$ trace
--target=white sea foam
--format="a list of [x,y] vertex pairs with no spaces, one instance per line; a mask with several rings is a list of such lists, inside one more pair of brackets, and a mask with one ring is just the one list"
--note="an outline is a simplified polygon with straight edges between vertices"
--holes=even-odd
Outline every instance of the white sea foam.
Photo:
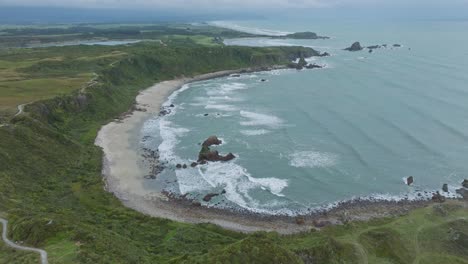
[[198,172],[197,169],[191,168],[186,168],[188,169],[178,170],[175,171],[177,179],[179,190],[182,195],[189,193],[200,192],[208,191],[213,187],[207,183],[205,179],[201,177],[197,177]]
[[163,106],[166,107],[170,106],[172,104],[179,94],[185,91],[190,88],[191,88],[191,85],[189,84],[185,84],[179,89],[175,91],[167,98],[166,102],[163,103]]
[[232,105],[222,104],[210,104],[205,106],[205,109],[213,109],[223,111],[230,112],[234,111],[238,111],[238,108]]
[[248,121],[242,121],[239,123],[243,126],[266,126],[272,128],[276,128],[280,126],[283,122],[283,120],[275,116],[271,115],[257,113],[253,112],[245,111],[240,111],[240,115],[244,118],[248,119]]
[[182,136],[191,130],[185,129],[187,128],[178,127],[173,124],[165,118],[159,118],[159,130],[162,141],[158,148],[161,160],[167,161],[173,163],[177,163],[182,161],[176,154],[175,156],[174,150],[176,146],[179,142],[178,137]]
[[337,155],[333,154],[314,151],[302,151],[293,153],[289,156],[290,160],[290,165],[296,167],[307,167],[311,168],[322,167],[330,167],[336,164],[337,159]]
[[247,136],[255,136],[264,135],[270,133],[271,131],[264,129],[259,129],[257,130],[241,130],[240,133]]
[[229,83],[227,84],[223,84],[219,87],[214,87],[207,88],[207,95],[212,96],[227,96],[232,95],[235,91],[247,89],[247,85],[242,83]]
[[277,196],[285,196],[280,192],[289,185],[288,184],[287,180],[275,178],[255,178],[250,175],[245,168],[233,162],[215,162],[203,166],[199,166],[199,172],[203,179],[213,187],[221,187],[226,191],[225,195],[228,200],[246,209],[254,211],[261,209],[262,206],[255,199],[250,196],[249,192],[255,189],[263,190],[267,190],[271,193]]

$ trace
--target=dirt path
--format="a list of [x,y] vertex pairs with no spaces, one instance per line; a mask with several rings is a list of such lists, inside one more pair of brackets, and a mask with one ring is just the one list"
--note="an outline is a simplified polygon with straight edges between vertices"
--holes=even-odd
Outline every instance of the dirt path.
[[24,111],[24,107],[29,104],[31,103],[25,103],[27,104],[22,104],[18,105],[18,112],[14,115],[15,117],[23,113]]
[[41,249],[34,248],[30,247],[20,246],[11,241],[7,238],[7,234],[8,228],[7,229],[8,222],[6,219],[0,218],[0,222],[2,223],[3,228],[2,235],[2,239],[8,246],[21,251],[30,251],[38,253],[41,255],[41,263],[44,264],[48,264],[47,252]]

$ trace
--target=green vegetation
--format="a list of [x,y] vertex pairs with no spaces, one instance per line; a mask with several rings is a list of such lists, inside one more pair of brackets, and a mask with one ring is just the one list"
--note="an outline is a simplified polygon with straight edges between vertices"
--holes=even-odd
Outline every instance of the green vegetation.
[[318,36],[316,33],[312,32],[295,32],[297,33],[286,34],[288,35],[277,37],[279,38],[283,38],[300,39],[327,39],[330,37]]
[[205,24],[139,24],[73,24],[71,25],[39,26],[0,26],[0,48],[15,47],[36,47],[53,43],[86,41],[121,40],[127,40],[131,39],[140,40],[161,40],[173,37],[183,36],[192,39],[196,42],[201,38],[207,38],[211,40],[218,37],[225,38],[250,37],[256,35],[216,27]]
[[[276,64],[286,64],[294,58],[318,54],[313,49],[294,47],[251,48],[200,45],[185,38],[175,39],[169,44],[163,45],[157,42],[140,43],[135,45],[110,47],[82,46],[5,50],[0,55],[0,98],[9,104],[4,112],[0,134],[0,215],[10,220],[9,230],[12,240],[47,250],[50,263],[364,263],[468,263],[468,230],[466,205],[453,201],[417,210],[403,217],[348,224],[297,235],[283,236],[273,233],[243,234],[222,229],[211,224],[191,225],[146,216],[123,206],[119,200],[104,190],[101,174],[102,151],[93,145],[98,129],[103,125],[131,107],[139,90],[156,82],[180,76],[188,76],[221,70],[268,66]],[[38,256],[11,250],[0,244],[0,263],[37,263]],[[14,104],[35,101],[26,106],[26,114],[12,116]]]

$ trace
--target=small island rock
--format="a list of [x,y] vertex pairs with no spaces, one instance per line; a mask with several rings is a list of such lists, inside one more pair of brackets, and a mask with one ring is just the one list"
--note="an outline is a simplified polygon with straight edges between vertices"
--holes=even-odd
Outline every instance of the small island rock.
[[344,50],[351,51],[361,51],[363,48],[360,43],[361,42],[356,42],[354,43],[349,47]]
[[406,182],[408,186],[412,184],[413,184],[414,180],[413,176],[409,176],[406,180]]
[[462,183],[462,185],[464,188],[468,188],[468,179],[465,179]]
[[443,184],[442,189],[444,192],[448,192],[449,191],[448,188],[448,184]]

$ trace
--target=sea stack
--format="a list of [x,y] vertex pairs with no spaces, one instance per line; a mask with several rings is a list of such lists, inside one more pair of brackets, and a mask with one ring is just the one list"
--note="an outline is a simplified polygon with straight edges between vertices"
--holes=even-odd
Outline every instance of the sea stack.
[[235,158],[235,156],[231,153],[230,153],[225,156],[221,156],[218,151],[209,149],[213,145],[219,145],[223,142],[215,136],[210,136],[208,139],[203,142],[202,147],[202,148],[199,153],[198,160],[199,163],[202,164],[206,163],[208,161],[229,161]]
[[361,51],[363,48],[360,43],[361,42],[354,42],[351,46],[343,50],[351,51],[353,52],[356,51]]
[[409,176],[406,180],[407,185],[409,186],[413,184],[414,180],[413,176]]

